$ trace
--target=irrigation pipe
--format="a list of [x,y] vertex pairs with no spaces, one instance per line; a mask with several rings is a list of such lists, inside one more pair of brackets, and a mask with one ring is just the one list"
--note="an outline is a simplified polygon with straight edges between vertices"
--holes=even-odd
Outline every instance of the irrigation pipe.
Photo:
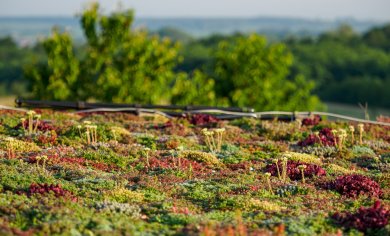
[[115,112],[130,111],[143,113],[147,113],[158,114],[164,116],[168,118],[173,118],[173,117],[164,112],[159,111],[154,109],[134,108],[94,108],[96,109],[79,110],[81,111],[72,112],[78,114],[78,113],[82,113],[101,112]]
[[[281,115],[294,117],[299,116],[304,116],[317,115],[337,118],[345,120],[363,123],[387,126],[390,126],[390,123],[383,122],[377,121],[366,120],[348,116],[333,113],[313,111],[314,112],[293,112],[277,111],[255,112],[240,112],[230,111],[215,109],[202,109],[200,110],[192,110],[182,112],[188,114],[202,114],[209,113],[213,114],[215,113],[234,116],[238,117],[249,117],[261,119],[264,116],[270,115],[273,116],[277,116]],[[128,108],[125,107],[121,108],[100,108],[81,110],[76,111],[73,113],[80,113],[103,112],[118,112],[129,111],[141,113],[158,114],[164,116],[168,118],[172,118],[174,117],[165,112],[160,111],[155,109],[135,108]],[[16,108],[7,106],[0,105],[0,109],[8,110],[12,110],[22,112],[27,112],[28,110],[20,108]]]
[[[345,120],[353,121],[363,123],[390,126],[390,123],[375,121],[366,120],[348,116],[333,113],[321,112],[313,111],[315,112],[291,112],[277,111],[257,112],[253,113],[241,112],[234,112],[226,111],[215,109],[205,109],[201,110],[186,111],[185,113],[190,114],[219,113],[217,114],[231,115],[239,117],[250,117],[257,118],[261,119],[262,116],[268,115],[272,115],[276,116],[280,115],[295,116],[300,116],[319,115],[338,118]],[[166,113],[159,111],[151,109],[145,109],[123,108],[96,108],[98,109],[81,110],[74,113],[84,113],[102,111],[137,111],[141,112],[156,113],[165,116],[169,118],[173,117]]]

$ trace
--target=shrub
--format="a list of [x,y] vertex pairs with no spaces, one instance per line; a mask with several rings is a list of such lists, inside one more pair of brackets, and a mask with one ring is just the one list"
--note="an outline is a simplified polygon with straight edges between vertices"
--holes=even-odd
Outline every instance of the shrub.
[[378,183],[363,175],[354,174],[352,175],[346,175],[338,177],[332,184],[331,182],[331,187],[339,193],[348,197],[356,197],[364,194],[369,196],[378,197],[382,196],[382,191]]
[[252,34],[247,36],[239,36],[234,38],[229,41],[221,41],[213,56],[215,57],[213,65],[216,91],[220,104],[227,103],[234,106],[245,107],[249,106],[259,110],[272,110],[276,109],[287,110],[301,110],[306,109],[310,110],[318,108],[320,106],[318,97],[311,95],[315,85],[314,82],[306,80],[302,75],[293,76],[291,79],[287,79],[291,65],[293,64],[293,59],[292,55],[282,43],[267,43],[265,38],[256,34]]
[[372,207],[366,208],[361,207],[357,212],[353,214],[348,212],[344,213],[336,213],[331,217],[339,224],[347,228],[354,228],[366,233],[370,230],[377,230],[383,228],[388,224],[388,220],[390,216],[390,211],[382,206],[381,205],[380,201],[376,201]]

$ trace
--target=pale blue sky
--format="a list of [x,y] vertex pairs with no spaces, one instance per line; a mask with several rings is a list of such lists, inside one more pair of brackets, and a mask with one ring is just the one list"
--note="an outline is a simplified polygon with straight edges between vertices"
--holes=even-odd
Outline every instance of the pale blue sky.
[[[161,17],[240,17],[267,16],[281,16],[307,18],[330,19],[353,17],[353,18],[365,20],[383,20],[390,21],[390,0],[126,0],[121,0],[122,4],[126,7],[133,7],[136,11],[136,16]],[[0,0],[0,16],[37,16],[41,15],[52,16],[71,16],[80,11],[90,1],[86,0]],[[100,0],[102,7],[107,11],[111,11],[116,8],[118,1],[114,0]]]

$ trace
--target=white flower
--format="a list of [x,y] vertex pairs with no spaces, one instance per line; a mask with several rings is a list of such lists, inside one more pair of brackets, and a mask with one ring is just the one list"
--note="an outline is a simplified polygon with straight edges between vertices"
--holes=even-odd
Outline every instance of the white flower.
[[30,116],[32,116],[37,113],[33,110],[30,110],[26,113]]

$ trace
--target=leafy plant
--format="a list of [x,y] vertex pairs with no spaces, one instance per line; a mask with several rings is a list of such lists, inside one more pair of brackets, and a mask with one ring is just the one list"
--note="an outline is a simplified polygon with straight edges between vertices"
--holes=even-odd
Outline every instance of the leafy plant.
[[335,146],[337,140],[335,136],[332,132],[332,129],[328,128],[323,128],[322,130],[317,133],[319,134],[311,134],[305,139],[299,142],[298,143],[299,146],[304,146],[302,147],[311,146],[317,144],[323,145],[326,146]]
[[380,201],[376,201],[372,207],[366,208],[360,207],[356,213],[352,213],[348,212],[340,213],[338,212],[332,215],[332,218],[339,224],[347,228],[354,228],[366,233],[372,230],[378,230],[383,228],[388,224],[390,216],[390,211],[383,206]]
[[54,194],[55,197],[63,197],[73,200],[71,201],[76,201],[77,199],[70,191],[63,189],[58,183],[57,185],[51,184],[45,184],[47,183],[42,184],[32,183],[27,191],[27,195],[29,196],[33,196],[35,194],[43,195],[48,194]]
[[290,80],[286,79],[293,60],[292,54],[286,49],[285,45],[279,43],[267,44],[265,37],[254,34],[247,36],[241,36],[234,39],[233,42],[222,41],[215,52],[215,71],[216,89],[219,101],[222,103],[227,102],[232,105],[243,107],[253,107],[259,110],[289,110],[312,109],[319,106],[319,99],[310,93],[314,87],[314,83],[306,80],[303,76],[297,76]]
[[[287,163],[287,170],[286,168],[287,176],[292,180],[298,180],[302,179],[302,171],[298,168],[301,164],[306,166],[303,171],[305,177],[310,178],[316,176],[322,176],[326,174],[325,170],[321,168],[321,167],[317,165],[299,162],[288,160]],[[278,176],[277,168],[276,163],[274,163],[267,165],[266,170],[266,171],[272,174],[272,176]],[[282,163],[279,162],[278,166],[281,171],[283,168]]]
[[378,197],[382,196],[382,191],[378,183],[368,177],[361,175],[355,174],[347,175],[341,176],[331,183],[331,188],[335,190],[341,194],[350,197],[357,197],[360,195],[364,194],[369,196]]

